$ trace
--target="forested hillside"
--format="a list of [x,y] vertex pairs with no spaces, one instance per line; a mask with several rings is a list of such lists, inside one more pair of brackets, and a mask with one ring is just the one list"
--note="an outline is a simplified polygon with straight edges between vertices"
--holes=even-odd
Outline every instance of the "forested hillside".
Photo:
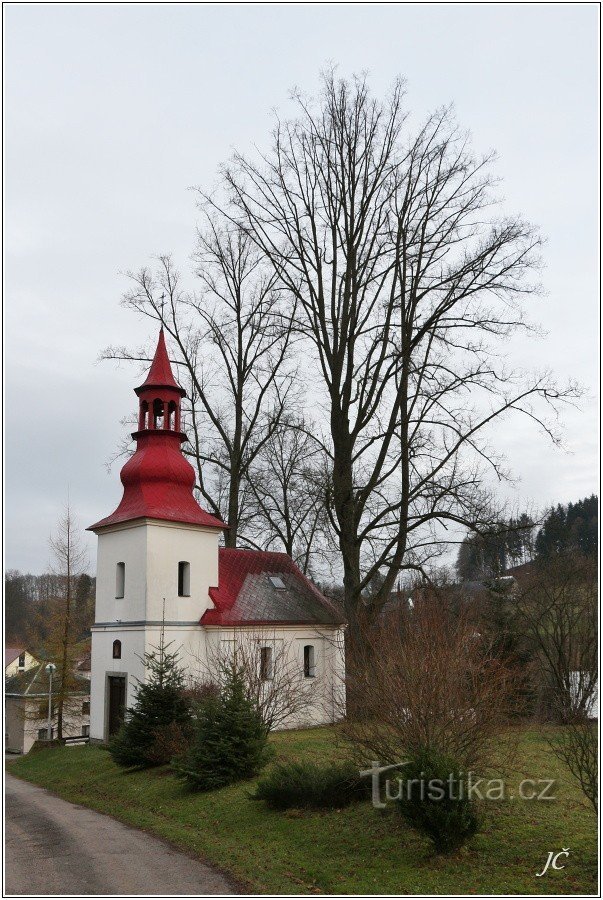
[[[5,574],[5,643],[10,646],[24,646],[35,654],[43,648],[47,641],[65,594],[65,577],[49,573],[40,575],[23,574],[15,570],[8,570]],[[78,637],[83,638],[87,636],[94,617],[95,579],[87,574],[81,574],[74,579],[75,614],[77,622]]]

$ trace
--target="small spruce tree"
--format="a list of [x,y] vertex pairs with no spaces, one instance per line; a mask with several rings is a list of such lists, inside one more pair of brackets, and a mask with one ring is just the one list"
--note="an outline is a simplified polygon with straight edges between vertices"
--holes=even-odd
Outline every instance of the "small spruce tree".
[[172,764],[177,775],[182,778],[192,790],[205,791],[215,789],[256,775],[269,758],[267,735],[260,712],[246,693],[246,684],[243,670],[234,662],[224,667],[222,681],[218,695],[207,699],[197,709],[194,735],[188,750]]
[[118,764],[125,767],[150,767],[167,763],[187,746],[192,731],[191,710],[189,702],[185,695],[184,676],[178,664],[178,652],[170,652],[170,644],[164,645],[164,634],[162,629],[159,647],[144,656],[147,681],[138,683],[135,705],[127,710],[125,722],[109,745],[110,754]]

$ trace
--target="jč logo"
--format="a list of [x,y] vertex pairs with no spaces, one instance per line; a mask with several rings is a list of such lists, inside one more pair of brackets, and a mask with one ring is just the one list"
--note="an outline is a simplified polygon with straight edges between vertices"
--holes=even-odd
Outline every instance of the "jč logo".
[[562,850],[556,853],[550,851],[543,870],[541,873],[537,873],[535,877],[542,877],[547,872],[550,867],[556,870],[564,869],[566,866],[557,864],[558,859],[562,856],[569,857],[570,848],[563,848]]

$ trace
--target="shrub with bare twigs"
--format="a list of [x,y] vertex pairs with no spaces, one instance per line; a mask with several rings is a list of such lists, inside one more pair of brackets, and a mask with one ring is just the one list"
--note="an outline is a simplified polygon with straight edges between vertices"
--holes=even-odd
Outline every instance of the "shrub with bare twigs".
[[346,721],[343,730],[361,756],[390,764],[426,751],[433,751],[453,758],[464,769],[486,766],[491,763],[498,736],[507,722],[517,684],[516,673],[493,653],[486,638],[477,631],[466,608],[449,608],[435,596],[425,596],[400,618],[390,617],[365,630],[362,646],[366,648],[354,662],[354,692],[358,714]]

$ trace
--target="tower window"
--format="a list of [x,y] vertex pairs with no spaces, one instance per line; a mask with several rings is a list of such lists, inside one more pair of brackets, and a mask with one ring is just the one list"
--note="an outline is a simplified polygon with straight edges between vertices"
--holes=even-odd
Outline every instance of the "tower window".
[[116,639],[113,643],[112,651],[112,655],[113,659],[121,659],[121,641]]
[[304,678],[311,678],[315,677],[316,671],[314,646],[310,645],[306,645],[304,648]]
[[273,676],[273,657],[272,648],[268,647],[262,647],[260,650],[260,677],[262,681],[272,680]]
[[162,429],[164,426],[164,404],[162,400],[156,399],[153,403],[153,427],[156,429]]
[[125,592],[125,562],[118,562],[116,568],[116,588],[115,595],[116,599],[124,598]]
[[18,662],[18,668],[22,668],[21,669],[25,667],[25,652],[24,652],[19,655]]
[[190,563],[185,561],[178,562],[178,596],[185,597],[190,596]]
[[168,422],[167,427],[171,430],[176,430],[176,404],[174,401],[170,401],[168,405]]
[[140,405],[139,430],[146,430],[148,427],[148,405],[147,401],[142,401]]

